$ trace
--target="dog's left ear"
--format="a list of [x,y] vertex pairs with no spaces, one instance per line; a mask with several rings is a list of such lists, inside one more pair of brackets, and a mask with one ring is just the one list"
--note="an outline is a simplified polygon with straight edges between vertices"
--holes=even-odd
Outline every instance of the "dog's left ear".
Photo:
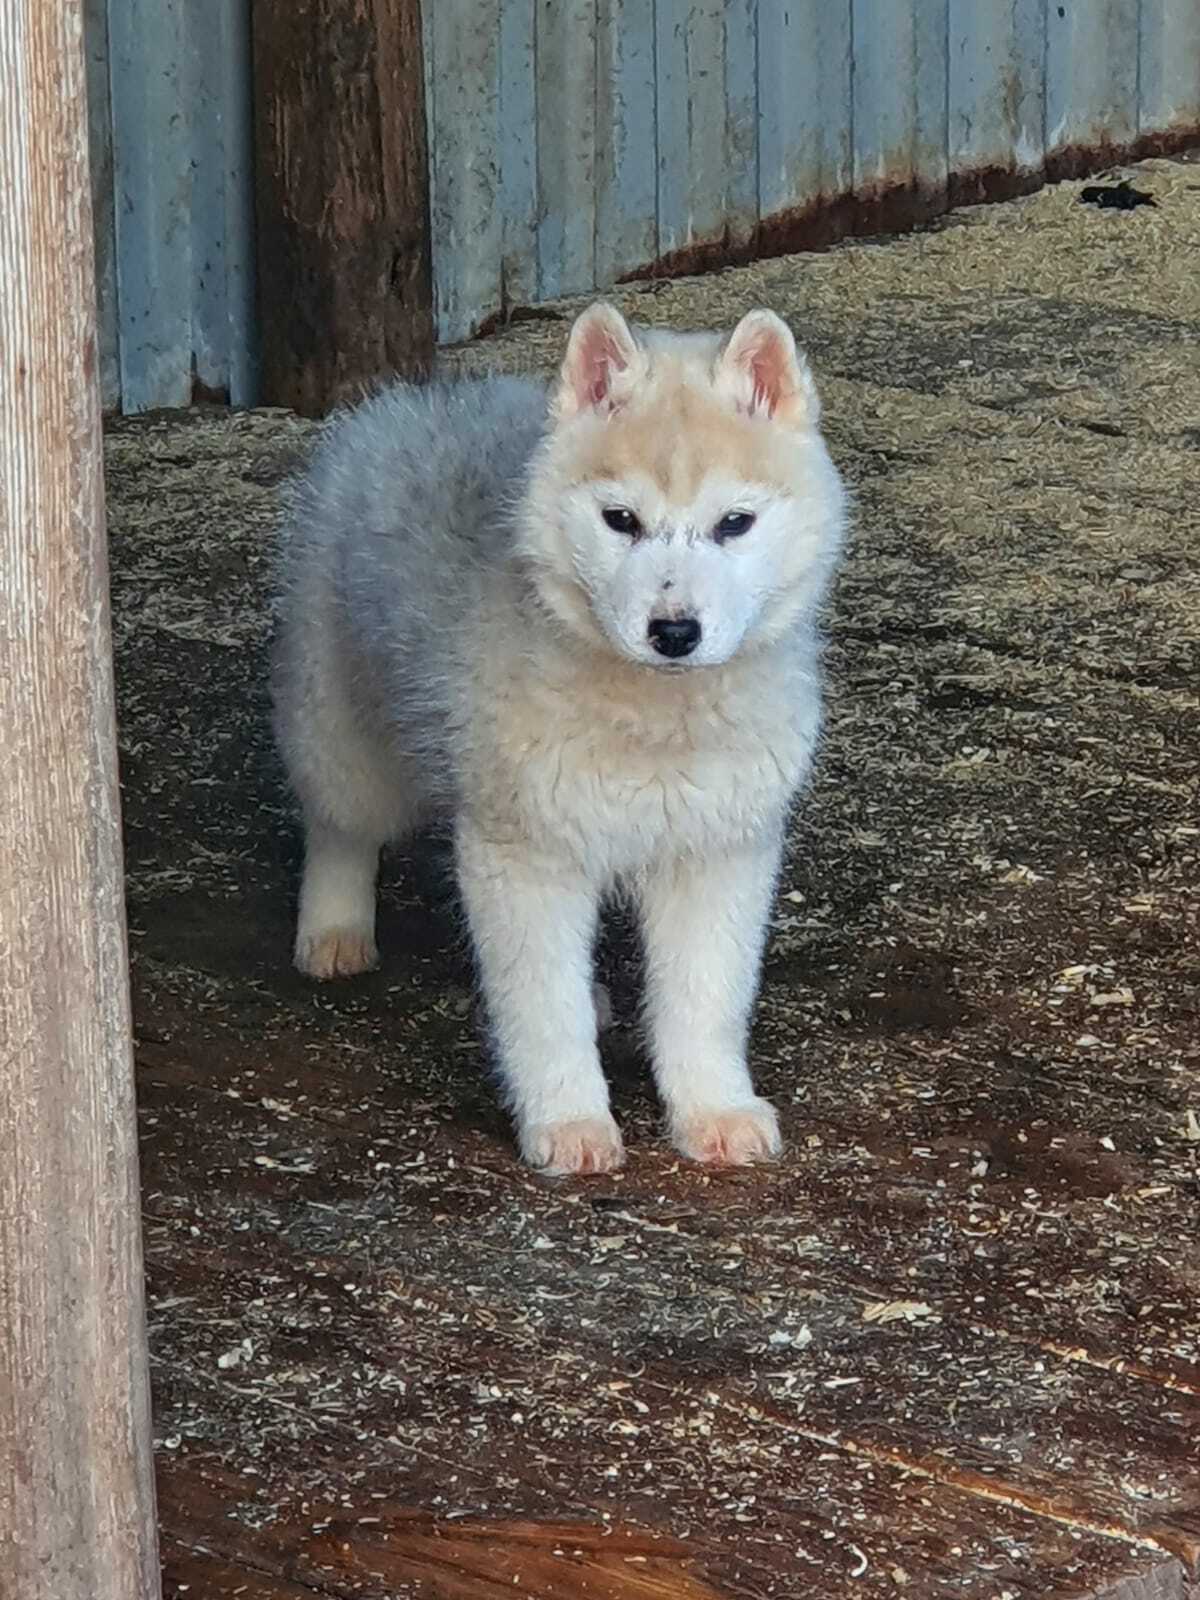
[[624,318],[612,305],[601,301],[593,304],[577,318],[571,330],[554,405],[555,416],[561,423],[588,409],[607,414],[618,408],[645,370],[645,356]]
[[718,358],[714,376],[717,389],[731,399],[743,413],[766,415],[795,427],[815,427],[820,417],[819,397],[807,362],[797,349],[791,330],[781,318],[769,310],[757,309],[743,317],[730,336]]

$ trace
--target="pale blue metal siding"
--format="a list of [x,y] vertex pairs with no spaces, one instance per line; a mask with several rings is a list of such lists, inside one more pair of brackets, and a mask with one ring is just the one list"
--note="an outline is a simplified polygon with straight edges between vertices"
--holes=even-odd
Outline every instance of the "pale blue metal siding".
[[751,108],[757,127],[758,153],[757,220],[800,208],[849,190],[853,177],[853,7],[839,0],[758,0],[756,93]]
[[1139,133],[1156,133],[1176,129],[1193,129],[1200,125],[1200,0],[1143,0],[1140,19],[1139,62]]
[[1138,76],[1140,0],[1096,0],[1059,4],[1051,0],[1046,13],[1046,139],[1048,152],[1107,143],[1119,145],[1129,142],[1138,132]]
[[952,173],[983,172],[1013,166],[1020,172],[1041,169],[1045,154],[1045,0],[948,0],[947,107],[948,166]]
[[[611,282],[631,260],[652,260],[657,246],[657,194],[656,59],[653,24],[654,0],[612,0],[598,8],[596,46],[596,125],[609,131],[607,138],[598,141],[595,162],[595,265],[597,282]],[[511,303],[520,303],[516,270],[506,276],[506,291]]]
[[[507,309],[606,285],[674,256],[675,265],[786,238],[787,222],[853,192],[867,199],[906,186],[936,210],[945,194],[972,192],[952,179],[1007,171],[1030,182],[1069,165],[1073,147],[1104,148],[1200,125],[1200,0],[425,0],[424,32],[436,310],[439,337],[456,341]],[[106,403],[130,410],[188,402],[198,384],[245,404],[256,398],[249,0],[85,0],[100,313],[100,362]]]
[[249,0],[86,0],[89,111],[100,318],[100,363],[104,404],[131,412],[190,403],[198,386],[244,405],[256,399]]
[[[463,171],[499,171],[504,222],[486,216],[486,203],[435,212],[433,243],[439,337],[458,340],[505,307],[606,284],[670,257],[752,241],[757,227],[842,195],[910,186],[936,210],[951,178],[978,172],[1038,175],[1073,146],[1121,146],[1147,134],[1200,124],[1200,0],[488,0],[426,0],[443,29],[453,17],[462,35],[461,52],[428,59],[433,157]],[[495,88],[474,91],[474,116],[463,117],[444,86],[475,70],[474,56],[497,8],[500,28],[519,31],[521,48],[505,52]]]

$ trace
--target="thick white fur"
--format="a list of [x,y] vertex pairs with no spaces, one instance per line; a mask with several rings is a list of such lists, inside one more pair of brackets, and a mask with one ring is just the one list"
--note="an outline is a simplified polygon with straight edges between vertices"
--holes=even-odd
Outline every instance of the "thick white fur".
[[[592,954],[603,897],[623,887],[639,904],[647,959],[646,1023],[656,1078],[676,1145],[698,1161],[742,1163],[774,1155],[780,1142],[775,1111],[755,1094],[746,1059],[748,1030],[788,808],[809,767],[821,720],[817,613],[841,544],[844,492],[817,430],[817,396],[788,330],[768,312],[751,312],[728,339],[631,331],[611,307],[595,306],[576,323],[556,391],[513,379],[389,390],[332,424],[291,506],[274,673],[277,736],[306,819],[306,857],[295,946],[298,966],[322,979],[374,964],[375,877],[379,848],[440,811],[453,817],[458,868],[501,1074],[525,1159],[549,1172],[607,1171],[623,1152],[597,1053]],[[692,655],[669,662],[654,652],[647,627],[653,617],[696,618],[703,632]],[[731,509],[755,514],[750,531],[718,543],[712,530]],[[637,514],[640,538],[611,531],[600,513],[616,505]]]

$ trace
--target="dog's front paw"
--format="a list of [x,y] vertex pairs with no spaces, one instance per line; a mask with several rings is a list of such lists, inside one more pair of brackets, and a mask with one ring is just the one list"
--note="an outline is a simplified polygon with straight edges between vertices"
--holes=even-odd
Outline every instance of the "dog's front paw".
[[318,980],[352,976],[372,970],[377,965],[378,955],[374,939],[368,931],[352,928],[330,928],[313,935],[298,935],[295,952],[295,964],[299,971]]
[[614,1120],[608,1116],[531,1125],[520,1130],[520,1152],[528,1164],[549,1176],[601,1174],[615,1170],[624,1162],[624,1149],[621,1135]]
[[767,1100],[757,1098],[741,1106],[692,1109],[671,1118],[672,1143],[689,1159],[703,1164],[717,1166],[744,1166],[772,1159],[779,1155],[782,1145],[777,1114]]

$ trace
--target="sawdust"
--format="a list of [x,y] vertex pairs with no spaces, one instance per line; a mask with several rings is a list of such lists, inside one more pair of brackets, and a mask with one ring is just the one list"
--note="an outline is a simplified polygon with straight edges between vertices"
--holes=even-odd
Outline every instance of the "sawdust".
[[[277,485],[305,451],[312,428],[282,413],[203,412],[113,425],[107,447],[156,1384],[162,1450],[179,1469],[242,1485],[221,1537],[272,1526],[306,1494],[360,1510],[382,1492],[448,1516],[610,1517],[681,1534],[745,1595],[793,1594],[795,1573],[831,1596],[899,1570],[913,1593],[1086,1592],[1111,1538],[1192,1553],[1200,1341],[1200,1141],[1200,699],[1200,294],[1197,168],[1153,161],[1133,171],[1159,204],[1121,214],[1078,204],[1075,184],[952,218],[927,233],[614,294],[644,321],[721,326],[759,302],[787,314],[815,359],[833,449],[856,495],[856,535],[830,611],[830,724],[818,774],[794,829],[753,1043],[758,1079],[782,1107],[790,1152],[777,1170],[719,1178],[685,1168],[663,1144],[631,1020],[637,974],[619,922],[601,956],[618,1019],[608,1058],[633,1162],[603,1184],[550,1187],[517,1169],[482,1064],[467,964],[444,856],[424,842],[387,871],[378,974],[340,989],[311,990],[287,966],[297,840],[267,731],[263,653]],[[564,323],[538,319],[443,357],[449,369],[549,370],[562,350]],[[1046,1524],[1089,1539],[1062,1556]]]

